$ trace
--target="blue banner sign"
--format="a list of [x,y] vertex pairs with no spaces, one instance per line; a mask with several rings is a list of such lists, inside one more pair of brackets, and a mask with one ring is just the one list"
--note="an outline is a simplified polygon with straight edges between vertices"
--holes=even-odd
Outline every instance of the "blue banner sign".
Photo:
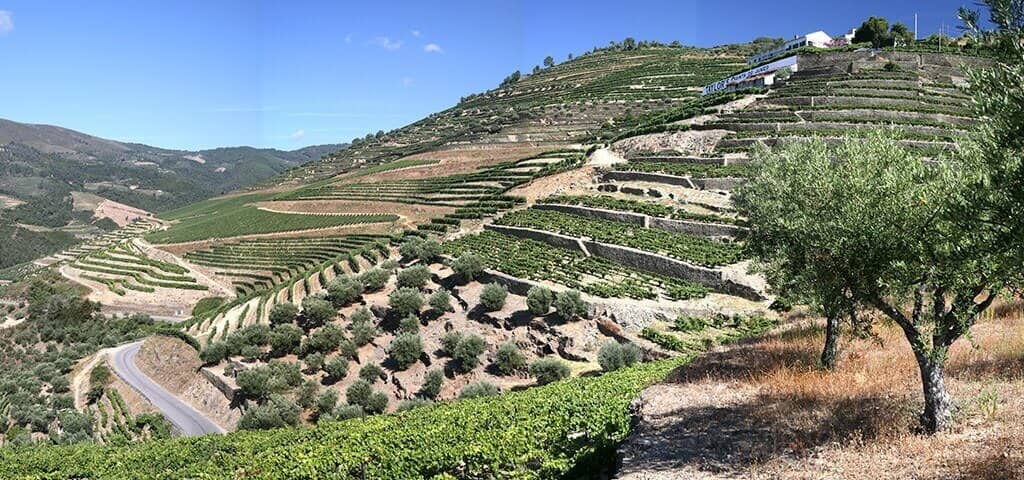
[[766,73],[773,72],[788,67],[794,67],[790,69],[795,72],[797,63],[797,55],[793,55],[740,73],[706,86],[702,89],[702,95],[707,95],[727,88],[728,85],[741,82],[751,77]]

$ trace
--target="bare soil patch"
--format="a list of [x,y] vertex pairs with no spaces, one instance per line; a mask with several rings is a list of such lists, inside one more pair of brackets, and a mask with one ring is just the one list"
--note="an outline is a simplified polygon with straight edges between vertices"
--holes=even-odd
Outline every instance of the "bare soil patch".
[[544,152],[550,148],[531,145],[526,146],[518,145],[492,145],[488,146],[458,147],[449,149],[432,151],[409,156],[402,159],[426,159],[439,160],[439,163],[425,166],[383,172],[371,175],[355,177],[349,180],[344,176],[339,177],[339,183],[366,183],[385,180],[403,180],[441,177],[461,173],[468,173],[500,163],[522,159]]
[[137,357],[136,362],[140,370],[150,378],[224,428],[229,429],[234,427],[241,415],[240,410],[233,407],[227,397],[209,382],[199,371],[202,364],[197,351],[179,339],[161,336],[153,336],[145,341]]
[[975,327],[973,344],[964,338],[953,346],[947,366],[947,384],[959,408],[955,430],[930,436],[917,433],[917,415],[922,406],[919,375],[908,345],[895,326],[879,326],[876,339],[843,338],[839,366],[835,372],[822,372],[815,367],[824,336],[819,321],[751,342],[711,353],[674,372],[666,382],[647,389],[638,400],[640,419],[634,434],[622,447],[623,463],[618,479],[732,478],[1024,478],[1024,366],[1024,317],[1019,304],[1005,305]]

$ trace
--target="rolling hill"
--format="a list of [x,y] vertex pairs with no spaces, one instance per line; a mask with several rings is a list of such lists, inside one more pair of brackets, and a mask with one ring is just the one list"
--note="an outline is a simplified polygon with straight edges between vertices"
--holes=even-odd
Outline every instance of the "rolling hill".
[[[105,201],[153,212],[168,210],[231,191],[274,176],[291,167],[311,161],[342,149],[345,145],[321,145],[290,151],[244,147],[233,147],[196,151],[180,151],[103,139],[60,127],[19,123],[0,119],[0,231],[9,244],[34,247],[5,249],[0,262],[0,269],[31,260],[74,243],[75,239],[115,227],[96,206]],[[28,237],[39,237],[39,241],[21,241]],[[118,217],[115,222],[123,224],[126,219]]]

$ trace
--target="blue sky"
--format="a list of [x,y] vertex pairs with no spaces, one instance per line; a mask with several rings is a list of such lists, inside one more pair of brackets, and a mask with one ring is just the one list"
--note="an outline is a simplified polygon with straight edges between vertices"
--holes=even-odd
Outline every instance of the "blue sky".
[[372,131],[398,127],[455,104],[461,96],[491,88],[514,69],[529,70],[549,54],[558,60],[627,37],[704,46],[747,41],[758,36],[790,36],[820,29],[835,35],[856,26],[871,14],[912,25],[916,11],[922,36],[956,24],[955,10],[966,2],[944,0],[825,2],[789,1],[549,1],[352,2],[193,0],[155,2],[0,0],[0,118],[63,126],[102,137],[181,149],[247,145],[292,149],[313,144],[343,142]]

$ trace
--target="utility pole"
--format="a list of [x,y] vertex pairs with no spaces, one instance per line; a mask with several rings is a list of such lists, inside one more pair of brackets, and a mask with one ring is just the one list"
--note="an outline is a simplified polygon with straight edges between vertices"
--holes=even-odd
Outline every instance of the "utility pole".
[[918,39],[918,15],[916,12],[914,15],[914,41],[916,42]]

